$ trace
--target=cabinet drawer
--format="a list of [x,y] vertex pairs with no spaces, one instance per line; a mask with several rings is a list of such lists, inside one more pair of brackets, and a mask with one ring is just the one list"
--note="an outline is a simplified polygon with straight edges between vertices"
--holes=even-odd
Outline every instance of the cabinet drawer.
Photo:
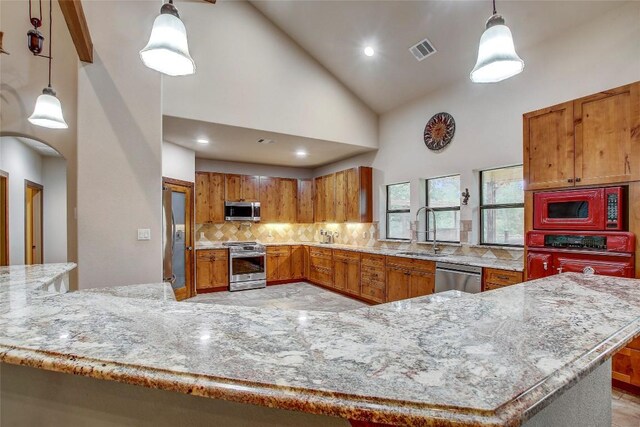
[[310,266],[314,267],[318,267],[331,269],[332,267],[332,260],[330,259],[311,256],[310,257]]
[[417,270],[422,272],[433,273],[435,272],[435,262],[426,260],[415,259],[400,257],[391,256],[387,256],[386,262],[388,267],[389,266],[412,270]]
[[385,268],[385,255],[367,254],[361,254],[361,262],[363,266]]
[[484,268],[484,280],[491,283],[501,285],[511,285],[523,282],[523,274],[520,272],[488,268]]
[[485,282],[484,287],[484,291],[488,291],[492,290],[499,289],[510,286],[511,285],[500,284],[489,282]]
[[310,257],[320,258],[331,259],[332,257],[332,250],[328,248],[309,247],[309,251]]
[[386,286],[384,281],[374,280],[366,280],[363,276],[361,284],[361,296],[367,299],[377,302],[381,303],[385,302],[386,298]]
[[281,256],[286,256],[290,254],[290,246],[269,246],[268,245],[267,250],[268,255]]
[[362,280],[375,280],[380,281],[384,283],[386,275],[384,268],[369,267],[363,265],[361,267],[361,274]]
[[333,256],[334,260],[339,260],[349,262],[351,263],[356,262],[360,262],[360,253],[356,252],[340,250],[334,250],[333,252]]
[[213,249],[209,250],[197,250],[197,259],[206,260],[215,260],[228,259],[228,253],[227,249]]

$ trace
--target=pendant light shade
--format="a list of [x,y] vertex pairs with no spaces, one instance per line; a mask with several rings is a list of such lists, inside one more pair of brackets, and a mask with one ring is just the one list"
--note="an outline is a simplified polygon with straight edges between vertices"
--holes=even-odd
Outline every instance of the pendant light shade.
[[55,93],[51,87],[48,87],[43,90],[43,94],[38,97],[33,114],[28,119],[28,121],[33,124],[38,126],[55,129],[66,129],[68,126],[63,117],[61,104]]
[[148,44],[140,52],[141,59],[146,66],[167,75],[174,76],[189,75],[195,73],[195,64],[189,53],[187,37],[185,26],[180,19],[177,11],[171,2],[163,5],[161,9],[161,14],[155,19]]
[[478,52],[477,62],[470,75],[471,80],[476,83],[494,83],[504,80],[522,72],[524,67],[524,63],[520,57],[516,53],[511,32],[502,17],[494,12],[493,16],[489,18],[486,25],[486,29],[481,37]]

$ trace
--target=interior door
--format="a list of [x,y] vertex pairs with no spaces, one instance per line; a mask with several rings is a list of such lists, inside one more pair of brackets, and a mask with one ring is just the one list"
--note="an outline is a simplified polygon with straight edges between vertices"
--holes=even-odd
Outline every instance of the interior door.
[[163,246],[164,250],[163,263],[163,280],[170,283],[178,300],[189,298],[195,295],[194,282],[193,221],[193,199],[194,187],[193,183],[166,178],[163,178]]
[[43,186],[25,179],[25,265],[41,264],[44,262],[43,257]]

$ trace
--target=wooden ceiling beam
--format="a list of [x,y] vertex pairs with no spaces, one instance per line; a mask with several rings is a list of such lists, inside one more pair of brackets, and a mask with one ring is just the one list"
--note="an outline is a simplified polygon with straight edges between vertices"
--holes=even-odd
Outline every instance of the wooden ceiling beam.
[[80,60],[89,63],[93,63],[93,45],[86,20],[83,9],[82,4],[80,0],[58,0],[61,9]]

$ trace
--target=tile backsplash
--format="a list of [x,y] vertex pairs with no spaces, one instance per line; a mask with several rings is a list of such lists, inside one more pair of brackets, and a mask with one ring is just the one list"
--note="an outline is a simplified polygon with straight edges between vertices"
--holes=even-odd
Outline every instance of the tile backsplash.
[[[391,249],[424,250],[430,249],[425,243],[396,242],[379,240],[379,232],[378,223],[355,223],[333,224],[324,223],[306,224],[272,224],[228,222],[219,224],[198,224],[195,228],[196,241],[205,243],[209,242],[254,240],[264,243],[293,243],[316,242],[320,241],[320,230],[330,230],[334,235],[334,243],[339,244],[367,247],[381,247]],[[449,254],[516,260],[523,258],[523,249],[517,249],[481,246],[464,244],[464,238],[462,245],[455,245],[441,244],[442,251]]]

